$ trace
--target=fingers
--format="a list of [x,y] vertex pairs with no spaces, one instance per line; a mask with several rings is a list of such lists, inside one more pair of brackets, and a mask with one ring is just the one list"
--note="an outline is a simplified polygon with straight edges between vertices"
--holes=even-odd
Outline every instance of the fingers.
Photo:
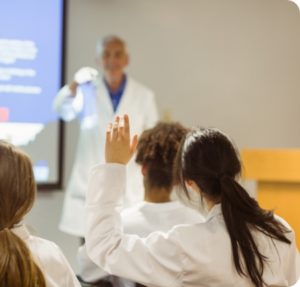
[[112,123],[109,123],[106,130],[106,144],[110,143],[111,139],[112,125]]
[[129,118],[127,114],[125,114],[123,118],[124,120],[124,136],[128,137],[129,139],[130,137],[130,127]]
[[119,117],[118,115],[115,119],[114,123],[109,123],[107,127],[106,134],[106,140],[110,140],[108,141],[120,139],[122,137],[129,139],[130,139],[130,132],[129,119],[128,115],[124,115],[124,117]]
[[118,138],[120,139],[120,138],[125,136],[124,120],[124,117],[120,117],[119,124],[118,132],[119,136]]
[[111,134],[112,140],[117,140],[119,135],[119,126],[120,118],[118,115],[115,119],[114,124],[113,122],[112,132],[112,136]]
[[136,150],[138,142],[138,135],[134,135],[134,136],[131,143],[131,154],[133,154]]
[[138,141],[138,137],[135,135],[131,141],[130,136],[130,132],[129,119],[127,115],[123,117],[117,116],[114,122],[109,124],[107,128],[106,135],[105,154],[105,158],[106,162],[111,163],[116,163],[127,164],[132,157],[136,149]]

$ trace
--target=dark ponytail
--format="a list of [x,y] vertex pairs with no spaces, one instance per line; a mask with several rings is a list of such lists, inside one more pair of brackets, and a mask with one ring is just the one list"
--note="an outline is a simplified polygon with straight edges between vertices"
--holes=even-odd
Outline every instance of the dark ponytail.
[[[228,177],[223,177],[220,181],[220,185],[222,198],[221,203],[223,216],[231,241],[234,262],[237,272],[241,275],[247,276],[248,273],[255,286],[262,287],[264,284],[262,277],[264,269],[264,264],[268,258],[262,254],[258,248],[250,229],[255,229],[265,234],[273,239],[279,240],[286,243],[292,243],[284,235],[287,231],[287,229],[275,219],[272,212],[261,209],[258,204],[257,201],[250,197],[244,188],[232,178]],[[242,268],[242,262],[241,258],[242,256],[246,271]]]
[[221,203],[221,207],[226,227],[230,237],[235,268],[240,276],[249,276],[254,285],[258,287],[264,287],[264,282],[262,278],[265,264],[268,258],[263,254],[263,250],[259,250],[252,232],[261,232],[272,239],[281,241],[290,244],[290,240],[285,235],[288,231],[286,227],[274,218],[273,212],[261,209],[256,200],[250,197],[246,190],[236,181],[236,177],[241,173],[241,165],[239,160],[238,153],[229,139],[222,133],[216,129],[201,129],[190,132],[182,143],[180,150],[177,156],[175,168],[175,175],[180,182],[186,194],[189,195],[185,185],[185,180],[193,180],[199,187],[204,197],[216,203]]

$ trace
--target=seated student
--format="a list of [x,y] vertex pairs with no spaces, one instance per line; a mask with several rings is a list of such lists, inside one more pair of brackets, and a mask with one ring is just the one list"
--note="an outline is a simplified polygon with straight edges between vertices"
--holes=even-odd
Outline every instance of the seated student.
[[[123,211],[121,215],[125,233],[130,234],[135,234],[142,237],[145,237],[154,231],[168,231],[174,226],[180,224],[203,222],[204,220],[201,214],[185,206],[178,201],[171,201],[170,196],[173,189],[174,182],[173,177],[173,167],[176,154],[181,141],[187,133],[187,129],[180,124],[176,123],[158,123],[155,127],[144,131],[141,136],[137,148],[136,161],[141,167],[145,189],[144,196],[144,201],[134,206]],[[107,274],[105,273],[87,257],[85,246],[80,246],[78,254],[79,267],[80,271],[79,274],[82,279],[87,282],[95,282]],[[116,278],[109,278],[114,286],[134,286],[134,283],[124,279],[120,280]]]
[[30,211],[34,202],[36,193],[36,187],[31,162],[28,156],[13,146],[3,141],[0,141],[0,255],[0,286],[15,287],[19,286],[26,287],[75,287],[80,285],[70,266],[61,251],[54,243],[38,237],[30,235],[28,231],[22,222],[23,217]]
[[132,156],[137,144],[136,135],[131,141],[128,116],[124,116],[125,124],[121,126],[119,117],[107,130],[105,151],[106,163],[98,166],[92,170],[87,197],[86,215],[87,225],[86,243],[88,255],[98,265],[109,273],[129,278],[148,286],[220,286],[224,287],[265,286],[290,286],[298,280],[300,270],[297,260],[298,255],[293,230],[284,220],[270,212],[262,209],[254,199],[250,197],[237,180],[241,167],[238,154],[229,138],[217,129],[193,129],[183,140],[176,159],[175,173],[185,191],[189,189],[201,195],[209,210],[205,223],[188,224],[176,226],[167,233],[154,232],[144,239],[134,235],[123,234],[121,217],[118,211],[122,204],[121,200],[126,180],[126,170],[125,166]]

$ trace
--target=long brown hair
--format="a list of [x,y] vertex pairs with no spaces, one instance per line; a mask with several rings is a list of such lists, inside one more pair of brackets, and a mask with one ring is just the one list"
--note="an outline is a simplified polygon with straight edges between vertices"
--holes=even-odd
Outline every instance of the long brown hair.
[[185,183],[186,180],[193,180],[201,190],[205,197],[216,202],[220,202],[225,223],[231,242],[234,264],[237,271],[241,276],[249,276],[254,285],[258,287],[264,286],[263,276],[264,266],[268,259],[258,247],[251,231],[254,230],[261,232],[272,239],[278,240],[290,244],[290,240],[285,236],[288,231],[280,222],[275,219],[272,212],[264,210],[260,207],[255,199],[251,198],[246,191],[236,180],[241,171],[241,165],[238,153],[231,141],[223,133],[216,129],[195,129],[188,134],[186,138],[182,143],[178,155],[177,153],[175,172],[177,178],[180,182],[187,196],[188,194]]
[[20,222],[24,216],[31,208],[35,200],[36,188],[31,162],[28,156],[13,146],[3,141],[0,141],[0,255],[0,286],[46,287],[45,279],[42,272],[33,259],[30,251],[23,240],[11,231],[12,227]]

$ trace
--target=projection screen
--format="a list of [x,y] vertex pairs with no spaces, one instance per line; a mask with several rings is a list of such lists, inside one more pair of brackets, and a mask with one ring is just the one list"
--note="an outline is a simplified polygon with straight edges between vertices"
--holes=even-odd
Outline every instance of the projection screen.
[[2,0],[0,4],[0,96],[0,138],[6,140],[19,147],[30,155],[33,163],[35,177],[40,189],[53,189],[61,187],[62,174],[63,125],[60,121],[52,106],[53,99],[61,85],[63,80],[64,45],[65,1],[61,0],[42,1],[38,0]]

